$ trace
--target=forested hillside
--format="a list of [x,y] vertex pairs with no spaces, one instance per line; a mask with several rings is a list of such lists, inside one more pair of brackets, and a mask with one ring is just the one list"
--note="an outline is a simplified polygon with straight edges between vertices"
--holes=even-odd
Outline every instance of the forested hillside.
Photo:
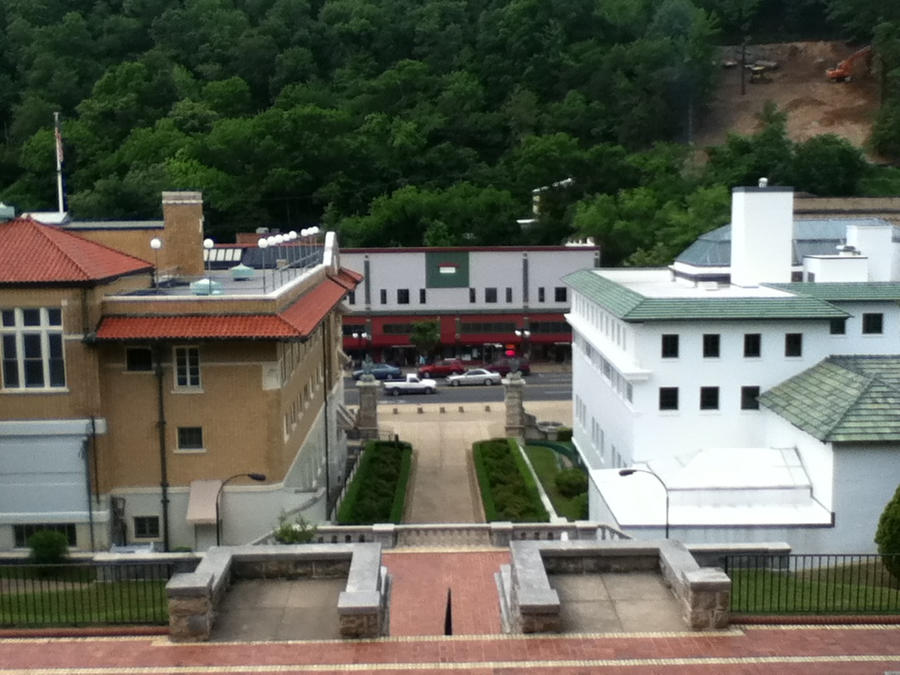
[[[890,3],[824,0],[390,0],[5,0],[0,6],[0,199],[22,210],[52,208],[55,203],[53,111],[61,111],[68,209],[78,218],[145,218],[158,216],[161,189],[202,189],[211,230],[220,238],[259,225],[296,226],[322,221],[341,230],[345,245],[486,244],[521,240],[515,220],[530,215],[532,189],[572,177],[572,182],[543,192],[541,218],[525,238],[535,243],[557,242],[575,232],[594,236],[607,246],[606,263],[653,262],[727,217],[728,186],[763,175],[821,193],[848,194],[876,184],[857,150],[832,137],[795,144],[786,139],[781,112],[769,109],[764,131],[713,150],[709,164],[696,169],[685,144],[720,69],[714,58],[716,44],[750,35],[805,37],[828,34],[877,41],[884,56],[885,148],[900,150],[900,11]],[[812,168],[819,161],[840,162],[840,177]]]

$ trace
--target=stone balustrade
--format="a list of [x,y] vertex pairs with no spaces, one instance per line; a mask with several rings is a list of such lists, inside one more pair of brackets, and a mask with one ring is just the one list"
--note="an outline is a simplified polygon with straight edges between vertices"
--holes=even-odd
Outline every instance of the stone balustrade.
[[[627,540],[631,538],[616,528],[609,525],[588,521],[549,523],[520,523],[502,522],[446,524],[381,524],[362,526],[321,526],[317,528],[316,543],[338,543],[343,544],[369,542],[379,543],[385,550],[405,545],[426,546],[455,546],[480,545],[506,548],[511,541],[528,540],[584,540],[588,541],[605,540]],[[261,544],[275,543],[271,534],[259,540]]]
[[213,548],[208,551],[194,572],[174,575],[167,585],[171,641],[208,641],[212,632],[217,607],[234,579],[268,578],[300,578],[347,577],[347,584],[337,600],[341,636],[351,638],[370,638],[386,635],[388,631],[390,577],[381,563],[381,546],[376,543],[331,545],[269,545]]

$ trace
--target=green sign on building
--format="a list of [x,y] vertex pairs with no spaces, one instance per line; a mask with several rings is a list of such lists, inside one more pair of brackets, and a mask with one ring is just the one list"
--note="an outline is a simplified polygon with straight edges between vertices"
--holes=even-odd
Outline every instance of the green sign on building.
[[443,252],[442,251],[426,252],[426,284],[428,288],[464,288],[469,286],[469,253],[465,251],[449,251]]

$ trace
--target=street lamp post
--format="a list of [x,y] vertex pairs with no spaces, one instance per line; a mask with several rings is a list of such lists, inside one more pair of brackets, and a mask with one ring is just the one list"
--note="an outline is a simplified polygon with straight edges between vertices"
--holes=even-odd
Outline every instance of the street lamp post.
[[[211,238],[207,238],[203,240],[203,246],[206,252],[206,272],[207,280],[210,280],[211,268],[212,250],[214,246],[214,242]],[[211,282],[209,285],[211,293]]]
[[220,501],[222,493],[227,483],[235,479],[242,477],[247,477],[258,482],[266,481],[266,474],[248,472],[243,472],[231,476],[225,479],[220,486],[216,496],[216,546],[221,545],[221,528]]
[[158,255],[158,251],[162,246],[162,239],[155,237],[150,240],[150,246],[154,253],[154,287],[156,291],[158,291],[159,285]]
[[666,501],[665,506],[665,538],[669,539],[669,507],[670,503],[669,498],[669,489],[663,480],[653,471],[649,470],[634,468],[622,469],[618,472],[620,476],[629,476],[635,473],[645,473],[654,477],[662,486],[665,492]]
[[265,250],[268,246],[268,242],[266,238],[259,238],[257,243],[258,247],[261,251],[262,262],[261,263],[262,267],[263,289],[263,293],[266,294],[266,257]]

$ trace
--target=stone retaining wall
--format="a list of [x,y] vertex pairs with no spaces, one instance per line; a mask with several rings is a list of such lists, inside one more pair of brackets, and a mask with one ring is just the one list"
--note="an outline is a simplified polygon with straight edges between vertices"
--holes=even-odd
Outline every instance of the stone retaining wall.
[[547,573],[568,574],[591,574],[617,572],[659,571],[681,605],[684,621],[693,631],[726,628],[729,623],[731,580],[719,569],[701,568],[686,547],[679,542],[667,540],[657,542],[613,541],[601,542],[579,541],[515,541],[510,543],[511,563],[496,576],[501,593],[501,609],[504,614],[503,623],[507,632],[558,632],[560,628],[560,601],[557,593],[550,585]]
[[388,634],[390,577],[381,563],[381,545],[376,543],[320,545],[217,547],[210,549],[194,572],[175,575],[167,584],[170,630],[170,640],[178,642],[209,640],[213,627],[217,608],[233,579],[347,577],[347,585],[337,601],[341,636],[349,638],[372,638]]

